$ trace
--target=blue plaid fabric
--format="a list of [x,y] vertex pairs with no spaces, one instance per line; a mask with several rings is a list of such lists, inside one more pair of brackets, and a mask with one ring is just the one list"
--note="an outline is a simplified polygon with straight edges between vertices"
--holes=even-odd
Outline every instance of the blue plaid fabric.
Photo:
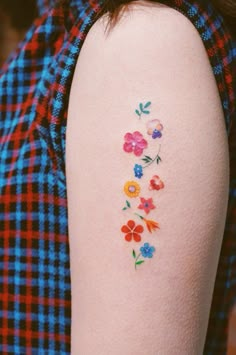
[[[67,204],[65,168],[65,139],[69,93],[77,59],[86,36],[93,23],[102,3],[97,1],[68,1],[67,5],[54,5],[51,1],[38,0],[40,15],[28,32],[24,40],[2,69],[0,76],[0,250],[0,354],[50,354],[70,354],[70,327],[71,313]],[[224,238],[219,262],[212,303],[204,354],[226,354],[227,329],[229,312],[236,299],[236,157],[235,99],[236,93],[236,45],[224,20],[210,2],[198,1],[172,0],[163,2],[184,14],[195,26],[204,43],[216,80],[225,116],[225,124],[228,136],[231,162],[230,195]]]

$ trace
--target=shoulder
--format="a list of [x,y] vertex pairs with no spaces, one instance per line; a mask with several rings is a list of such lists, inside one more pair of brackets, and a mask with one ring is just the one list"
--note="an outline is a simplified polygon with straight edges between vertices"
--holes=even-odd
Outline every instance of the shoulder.
[[121,89],[131,92],[134,96],[142,84],[142,91],[154,90],[172,101],[173,95],[184,103],[189,99],[190,94],[199,105],[199,90],[204,97],[211,97],[211,103],[213,107],[217,107],[219,115],[221,105],[218,90],[212,68],[205,47],[198,31],[187,17],[175,9],[159,3],[152,4],[145,1],[136,1],[130,6],[129,11],[125,11],[117,24],[110,32],[105,31],[108,21],[106,14],[93,24],[86,37],[79,56],[76,66],[74,83],[70,95],[77,96],[78,90],[89,90],[90,94],[100,92],[105,87],[109,95]]
[[[111,75],[127,72],[131,81],[133,78],[132,73],[136,75],[138,71],[153,73],[157,75],[165,73],[169,73],[169,78],[174,75],[182,81],[184,77],[188,78],[190,73],[198,77],[200,74],[204,85],[210,80],[213,85],[215,90],[217,90],[213,73],[205,47],[199,33],[193,24],[185,15],[174,9],[165,5],[158,3],[152,4],[145,1],[136,1],[129,7],[129,11],[125,11],[122,15],[119,21],[111,31],[106,31],[108,20],[106,15],[94,23],[88,33],[82,48],[77,65],[83,68],[82,76],[88,75],[91,76],[101,71],[105,71]],[[181,70],[181,76],[177,75]],[[169,79],[167,74],[165,80]]]
[[140,55],[152,51],[161,49],[163,53],[167,54],[171,53],[173,56],[173,50],[177,56],[179,55],[192,54],[193,49],[206,55],[205,49],[198,31],[190,20],[184,14],[173,8],[160,3],[150,3],[146,1],[134,1],[122,14],[120,20],[111,31],[108,31],[108,17],[105,15],[93,24],[85,40],[85,47],[93,46],[93,50],[107,52],[111,51],[114,56],[118,51],[120,55],[131,54],[132,50],[137,51],[138,49]]

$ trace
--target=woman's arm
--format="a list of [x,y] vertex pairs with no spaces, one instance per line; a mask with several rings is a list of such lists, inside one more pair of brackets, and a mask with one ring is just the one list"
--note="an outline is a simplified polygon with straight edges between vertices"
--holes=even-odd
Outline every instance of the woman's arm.
[[[72,287],[72,355],[171,355],[175,354],[198,355],[202,354],[206,333],[212,295],[224,228],[228,198],[229,162],[226,129],[220,100],[214,76],[204,47],[198,32],[184,15],[166,6],[158,4],[141,7],[134,5],[132,13],[124,15],[121,21],[108,36],[104,32],[106,21],[104,17],[93,25],[84,44],[76,67],[70,99],[67,134],[66,154]],[[126,132],[132,134],[139,131],[148,144],[141,156],[126,151],[131,149],[129,144],[124,146]],[[153,138],[147,134],[147,122],[158,118],[162,127],[162,137]],[[142,188],[138,197],[130,197],[124,191],[124,185],[129,181],[135,181]],[[141,255],[138,259],[145,262],[135,265],[135,261],[145,241],[156,249],[148,251],[150,258]],[[142,114],[141,118],[134,111],[140,104],[149,102],[149,114]],[[148,214],[142,209],[140,197],[153,200]],[[138,233],[128,234],[126,224],[132,219],[138,227]],[[149,233],[146,222],[137,215],[158,223],[159,227]],[[159,153],[161,161],[146,166],[144,154],[154,158]],[[143,177],[134,177],[134,164],[143,165]],[[137,154],[141,145],[134,142]],[[152,176],[159,176],[164,185]],[[137,234],[141,236],[141,241],[135,241]]]

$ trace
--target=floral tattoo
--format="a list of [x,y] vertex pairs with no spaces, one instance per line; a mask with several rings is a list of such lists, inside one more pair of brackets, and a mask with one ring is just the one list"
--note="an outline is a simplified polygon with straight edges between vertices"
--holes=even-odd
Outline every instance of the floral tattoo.
[[132,133],[126,133],[124,137],[125,142],[123,146],[124,151],[129,153],[132,152],[137,156],[141,156],[143,152],[144,149],[147,148],[148,144],[146,140],[144,139],[142,134],[140,132],[136,131]]
[[[124,183],[123,192],[126,197],[125,203],[122,211],[128,215],[132,214],[133,217],[127,218],[128,219],[126,223],[122,225],[121,229],[125,242],[133,243],[137,244],[146,239],[151,234],[156,235],[156,234],[160,228],[160,224],[151,218],[147,218],[143,216],[151,214],[158,208],[155,201],[156,193],[165,187],[164,183],[159,176],[156,174],[149,177],[149,185],[141,184],[134,180],[129,180]],[[132,132],[128,132],[124,134],[123,151],[126,153],[139,157],[141,161],[135,163],[133,168],[134,178],[140,180],[144,175],[144,168],[148,172],[148,167],[154,163],[159,164],[162,160],[160,154],[161,143],[158,146],[155,156],[151,156],[147,153],[144,154],[149,147],[149,143],[159,141],[163,135],[163,125],[160,120],[155,118],[144,122],[145,126],[143,132],[136,131]],[[132,256],[134,260],[134,264],[135,270],[147,260],[144,259],[151,259],[156,251],[156,248],[149,243],[145,241],[137,253],[133,247],[132,252]],[[147,101],[146,103],[139,103],[138,108],[134,111],[139,120],[144,120],[150,115],[151,101]],[[148,189],[154,196],[146,196],[142,191],[142,187]],[[134,217],[139,220],[135,222]],[[128,199],[132,199],[132,205],[130,200]]]
[[138,259],[142,256],[144,258],[152,258],[155,251],[155,247],[152,246],[148,243],[144,243],[144,244],[140,249],[139,248],[140,252],[136,257],[136,253],[134,249],[133,249],[132,253],[133,257],[135,260],[135,270],[137,267],[137,265],[139,265],[145,262],[145,260],[140,260]]

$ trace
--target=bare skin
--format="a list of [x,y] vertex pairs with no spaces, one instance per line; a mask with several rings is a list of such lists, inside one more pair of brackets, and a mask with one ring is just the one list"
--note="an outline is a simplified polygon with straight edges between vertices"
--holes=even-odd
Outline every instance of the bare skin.
[[[141,6],[137,3],[132,6],[132,12],[123,15],[122,19],[109,35],[105,34],[106,18],[101,19],[94,24],[86,38],[76,66],[70,98],[67,132],[66,155],[72,288],[72,355],[171,355],[200,355],[203,351],[216,272],[223,235],[227,207],[229,183],[229,161],[226,129],[219,94],[206,52],[198,32],[187,18],[177,11],[160,4]],[[145,133],[142,120],[136,118],[134,111],[138,103],[146,100],[152,100],[152,118],[158,118],[164,125],[161,152],[162,164],[153,164],[148,168],[150,176],[158,174],[165,183],[165,188],[157,192],[156,209],[151,212],[154,219],[160,223],[160,230],[147,236],[156,249],[155,256],[135,271],[130,253],[131,246],[137,248],[141,243],[125,241],[120,227],[128,220],[122,209],[125,200],[123,184],[132,178],[131,171],[136,158],[122,150],[124,133],[138,131]],[[146,186],[142,194],[153,196]],[[155,156],[156,148],[153,144],[149,153]]]

